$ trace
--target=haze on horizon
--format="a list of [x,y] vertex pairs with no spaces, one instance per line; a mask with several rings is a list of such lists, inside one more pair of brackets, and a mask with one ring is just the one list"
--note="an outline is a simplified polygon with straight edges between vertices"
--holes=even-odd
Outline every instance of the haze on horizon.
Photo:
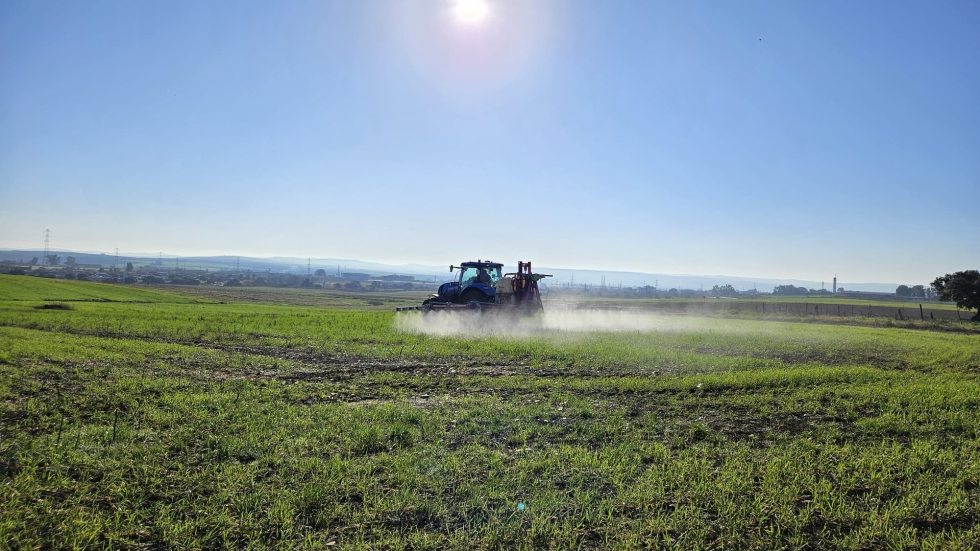
[[674,3],[519,1],[380,0],[376,2],[113,2],[7,2],[0,8],[0,248],[39,249],[44,228],[51,228],[55,249],[206,255],[329,257],[389,263],[438,265],[481,257],[509,263],[529,259],[542,266],[642,272],[826,280],[835,272],[850,281],[927,283],[940,274],[980,265],[980,82],[980,6],[975,3]]

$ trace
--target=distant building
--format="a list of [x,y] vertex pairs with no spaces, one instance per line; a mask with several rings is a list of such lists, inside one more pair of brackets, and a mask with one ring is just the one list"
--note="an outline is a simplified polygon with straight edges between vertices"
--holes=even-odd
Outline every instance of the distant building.
[[355,281],[366,281],[370,279],[370,274],[364,273],[342,273],[341,276],[344,279]]
[[406,275],[387,275],[380,278],[383,281],[400,281],[407,282],[416,280],[414,276]]

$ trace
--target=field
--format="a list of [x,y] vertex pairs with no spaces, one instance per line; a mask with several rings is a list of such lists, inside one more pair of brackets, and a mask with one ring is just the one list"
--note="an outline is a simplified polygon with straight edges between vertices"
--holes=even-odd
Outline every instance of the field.
[[980,547],[980,335],[975,324],[913,320],[899,324],[856,316],[836,321],[743,311],[666,313],[551,308],[547,316],[510,325],[497,320],[422,320],[414,313],[396,315],[389,306],[414,297],[277,292],[179,296],[159,290],[0,275],[0,540],[12,548],[338,548],[371,549],[468,548],[869,549],[892,548],[971,549]]

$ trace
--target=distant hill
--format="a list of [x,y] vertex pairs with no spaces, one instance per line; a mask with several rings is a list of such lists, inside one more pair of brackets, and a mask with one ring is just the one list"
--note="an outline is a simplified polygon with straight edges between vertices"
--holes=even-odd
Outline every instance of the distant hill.
[[[323,269],[329,274],[357,272],[375,275],[404,274],[437,281],[451,279],[448,267],[416,264],[395,265],[350,259],[277,257],[263,258],[230,255],[195,257],[163,257],[159,255],[139,253],[124,253],[116,257],[111,254],[54,250],[50,253],[60,255],[63,263],[66,256],[74,256],[79,264],[96,264],[108,267],[116,263],[120,267],[131,261],[136,266],[161,262],[163,270],[179,265],[183,269],[233,270],[237,264],[241,270],[306,273],[308,265],[311,270]],[[761,292],[769,292],[775,285],[790,285],[820,290],[822,282],[790,279],[754,278],[719,275],[669,274],[591,270],[571,268],[554,268],[535,266],[535,272],[553,274],[554,278],[546,281],[551,284],[580,284],[601,285],[604,277],[606,286],[635,287],[645,285],[656,286],[661,289],[678,288],[710,290],[714,285],[731,285],[738,290],[757,289]],[[881,292],[894,292],[897,283],[854,283],[840,280],[837,285],[851,291]],[[41,257],[44,251],[30,250],[0,250],[0,260],[29,261],[33,256]],[[824,288],[831,289],[831,281],[825,281]],[[910,285],[924,282],[905,282]],[[517,267],[506,267],[511,270]]]

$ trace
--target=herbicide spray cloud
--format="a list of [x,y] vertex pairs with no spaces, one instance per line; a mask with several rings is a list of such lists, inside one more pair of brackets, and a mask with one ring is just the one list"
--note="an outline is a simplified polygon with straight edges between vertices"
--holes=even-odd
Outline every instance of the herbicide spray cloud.
[[401,332],[439,336],[457,336],[474,338],[489,337],[506,337],[513,338],[560,334],[599,332],[635,332],[640,333],[693,331],[702,329],[702,321],[686,317],[613,310],[578,310],[566,309],[550,304],[548,309],[533,316],[523,317],[505,313],[462,311],[421,313],[417,312],[400,312],[395,319],[395,326]]

